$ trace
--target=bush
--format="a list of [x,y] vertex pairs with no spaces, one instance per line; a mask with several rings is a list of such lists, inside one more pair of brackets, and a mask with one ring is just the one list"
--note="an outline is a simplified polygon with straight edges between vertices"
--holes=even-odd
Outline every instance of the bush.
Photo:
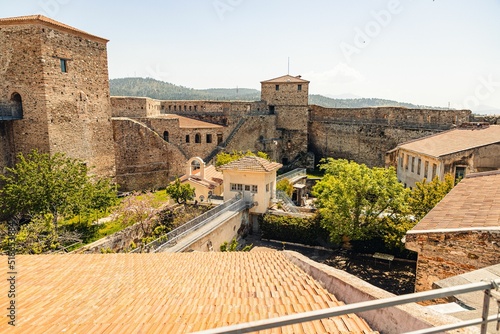
[[262,234],[262,238],[283,241],[292,242],[310,245],[320,245],[326,240],[328,240],[328,231],[322,227],[319,220],[315,217],[308,218],[304,218],[266,214],[260,218],[260,227]]

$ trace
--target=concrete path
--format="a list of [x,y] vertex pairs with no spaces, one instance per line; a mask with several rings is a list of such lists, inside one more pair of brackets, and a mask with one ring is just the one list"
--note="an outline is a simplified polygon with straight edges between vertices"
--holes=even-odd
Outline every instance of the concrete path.
[[187,250],[193,243],[205,236],[209,234],[216,229],[223,223],[238,214],[247,208],[243,207],[245,208],[237,210],[235,209],[231,209],[221,214],[215,218],[209,223],[194,231],[181,238],[174,246],[170,247],[164,246],[156,252],[169,252],[173,253],[180,252]]

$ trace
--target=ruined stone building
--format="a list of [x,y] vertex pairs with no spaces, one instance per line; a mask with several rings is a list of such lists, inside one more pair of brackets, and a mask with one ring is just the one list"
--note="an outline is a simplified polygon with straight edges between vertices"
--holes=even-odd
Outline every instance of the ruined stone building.
[[458,180],[471,173],[490,171],[500,169],[500,125],[491,125],[480,123],[465,123],[458,128],[401,144],[387,153],[387,164],[396,167],[398,180],[408,187],[414,187],[416,182],[420,182],[424,179],[431,180],[437,176],[440,180],[444,179],[445,174],[452,174]]
[[183,175],[186,161],[193,157],[199,157],[209,164],[220,151],[248,150],[265,152],[274,160],[283,164],[285,168],[299,167],[314,167],[322,157],[346,158],[372,166],[384,166],[384,154],[401,143],[447,130],[469,120],[470,111],[414,109],[391,107],[344,109],[319,107],[308,103],[309,82],[298,76],[286,75],[261,82],[261,101],[164,101],[141,97],[110,97],[107,65],[106,40],[39,15],[23,17],[0,19],[0,143],[0,168],[13,165],[18,152],[26,153],[33,149],[51,153],[63,152],[71,157],[81,159],[101,175],[113,175],[122,190],[157,188],[166,186],[173,178]]

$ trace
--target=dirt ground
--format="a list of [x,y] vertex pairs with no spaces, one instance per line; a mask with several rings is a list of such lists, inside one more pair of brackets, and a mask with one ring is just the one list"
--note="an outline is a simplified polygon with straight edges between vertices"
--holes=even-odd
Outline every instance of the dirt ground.
[[390,262],[386,260],[374,259],[372,254],[363,254],[350,251],[338,250],[329,258],[322,262],[331,266],[345,271],[370,283],[385,290],[398,295],[406,294],[414,292],[416,261],[396,258]]
[[414,289],[416,266],[416,261],[398,258],[397,257],[390,263],[384,260],[373,259],[373,253],[362,252],[358,252],[350,250],[340,249],[335,250],[321,249],[267,240],[262,240],[259,238],[250,236],[246,239],[246,243],[252,243],[256,246],[262,246],[280,250],[284,249],[296,251],[320,263],[323,263],[338,269],[343,270],[372,284],[389,292],[399,295],[413,293]]

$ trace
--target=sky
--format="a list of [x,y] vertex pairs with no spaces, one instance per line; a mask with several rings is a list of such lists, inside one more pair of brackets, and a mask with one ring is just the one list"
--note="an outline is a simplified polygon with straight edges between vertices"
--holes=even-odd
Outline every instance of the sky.
[[354,97],[381,98],[430,106],[470,109],[474,112],[500,114],[500,0],[308,0],[143,0],[139,1],[79,0],[0,0],[0,17],[41,14],[92,34],[108,39],[109,78],[148,77],[191,88],[260,88],[261,81],[287,74],[298,75],[311,82],[309,92],[334,97]]

